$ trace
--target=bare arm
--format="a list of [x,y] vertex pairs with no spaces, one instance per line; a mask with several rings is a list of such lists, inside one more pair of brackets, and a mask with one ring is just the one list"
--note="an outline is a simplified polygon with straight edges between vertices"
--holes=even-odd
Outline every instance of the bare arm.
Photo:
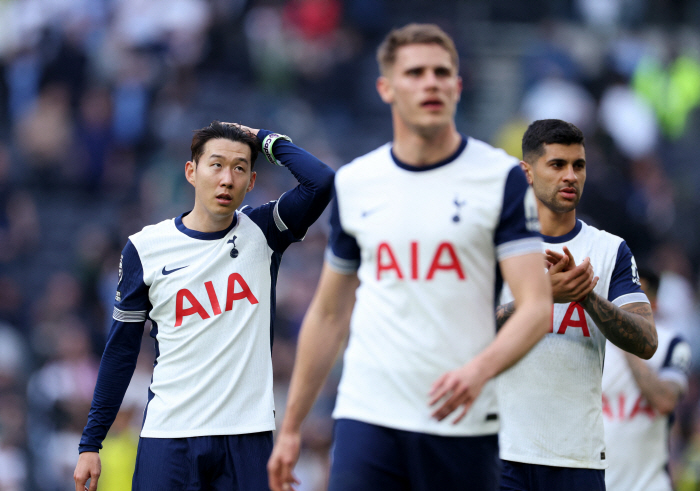
[[[592,291],[598,282],[598,278],[594,276],[592,267],[589,260],[585,259],[581,264],[577,266],[568,248],[564,247],[565,254],[554,253],[548,250],[545,259],[548,271],[547,276],[551,283],[553,303],[568,303],[582,298]],[[514,301],[497,307],[496,312],[496,318],[497,328],[500,329],[515,311]]]
[[655,324],[651,307],[648,303],[636,302],[619,307],[591,291],[580,303],[591,317],[599,329],[608,340],[623,350],[645,359],[651,358],[657,349],[658,342]]
[[497,329],[500,329],[506,322],[515,312],[515,302],[510,302],[505,304],[499,305],[496,309],[496,323]]
[[636,356],[629,353],[625,353],[625,357],[637,384],[646,400],[660,413],[664,415],[670,414],[673,410],[678,402],[682,394],[682,388],[677,382],[661,379],[646,363]]
[[552,306],[551,287],[542,270],[542,255],[537,253],[508,258],[500,262],[501,270],[512,291],[517,308],[500,330],[492,343],[468,363],[458,369],[445,374],[435,382],[431,391],[431,405],[437,404],[441,399],[447,398],[433,413],[433,417],[441,421],[459,407],[464,406],[455,423],[464,417],[486,382],[514,364],[528,352],[546,333],[549,328],[549,318]]
[[298,339],[297,354],[289,391],[285,416],[280,428],[272,454],[268,463],[269,485],[273,491],[291,490],[291,485],[298,483],[292,472],[299,456],[301,424],[311,409],[326,379],[349,332],[349,323],[355,300],[355,291],[359,283],[357,276],[340,274],[324,264],[316,292],[304,319]]

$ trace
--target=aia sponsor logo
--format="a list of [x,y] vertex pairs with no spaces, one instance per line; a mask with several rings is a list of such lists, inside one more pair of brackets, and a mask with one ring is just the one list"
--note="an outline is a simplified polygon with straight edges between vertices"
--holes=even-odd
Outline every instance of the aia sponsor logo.
[[390,244],[386,242],[380,243],[377,248],[376,259],[377,268],[376,277],[378,281],[389,275],[401,280],[405,279],[416,280],[433,280],[437,272],[455,275],[460,280],[466,280],[465,272],[454,247],[450,242],[441,242],[435,250],[428,253],[431,259],[429,268],[425,272],[421,272],[419,267],[420,249],[419,242],[410,242],[409,263],[401,265],[394,250]]
[[657,415],[655,410],[643,396],[639,395],[636,400],[626,400],[625,393],[620,393],[617,398],[610,398],[604,394],[602,396],[602,411],[605,418],[611,420],[630,420],[638,416],[645,415],[650,418],[654,419]]
[[[182,325],[186,317],[197,314],[203,320],[209,319],[210,317],[222,314],[221,305],[218,298],[212,281],[208,281],[204,283],[208,298],[208,311],[203,305],[206,301],[200,302],[191,291],[185,288],[178,291],[176,295],[176,315],[175,328]],[[246,300],[252,305],[258,304],[258,300],[252,292],[248,285],[241,275],[237,273],[232,273],[228,278],[227,285],[226,300],[224,312],[232,310],[234,301]],[[189,308],[184,304],[189,304]]]
[[[576,302],[570,303],[564,316],[556,331],[556,334],[566,334],[567,328],[576,328],[581,330],[583,337],[590,337],[590,331],[587,323],[583,306]],[[550,333],[554,333],[554,305],[552,308],[552,316],[550,326]],[[574,314],[576,314],[577,319],[574,319]]]

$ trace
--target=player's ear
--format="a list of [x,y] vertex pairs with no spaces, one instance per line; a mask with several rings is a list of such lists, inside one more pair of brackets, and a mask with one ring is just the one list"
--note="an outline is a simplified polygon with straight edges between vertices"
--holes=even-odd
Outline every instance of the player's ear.
[[393,90],[389,81],[387,77],[383,75],[377,78],[376,87],[382,101],[389,104],[393,103]]
[[253,190],[256,179],[256,175],[257,175],[255,171],[254,170],[251,174],[251,178],[250,179],[249,184],[246,190],[246,193],[251,191]]
[[457,79],[457,95],[458,93],[457,102],[458,102],[461,100],[461,96],[463,88],[463,82],[462,77],[458,76]]
[[528,184],[532,185],[533,184],[532,173],[531,165],[525,161],[521,160],[520,162],[520,166],[524,172],[527,180]]
[[194,186],[195,186],[195,179],[196,163],[192,162],[193,161],[189,161],[186,163],[185,170],[185,175],[188,182]]

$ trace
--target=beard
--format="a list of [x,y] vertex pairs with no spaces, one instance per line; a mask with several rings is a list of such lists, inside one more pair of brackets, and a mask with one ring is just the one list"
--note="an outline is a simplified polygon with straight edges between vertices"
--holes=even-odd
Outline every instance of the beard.
[[580,200],[580,191],[577,187],[577,193],[576,198],[572,201],[568,201],[562,200],[559,196],[559,189],[557,189],[551,193],[546,193],[541,190],[535,189],[535,193],[538,199],[549,209],[555,213],[562,214],[575,210]]

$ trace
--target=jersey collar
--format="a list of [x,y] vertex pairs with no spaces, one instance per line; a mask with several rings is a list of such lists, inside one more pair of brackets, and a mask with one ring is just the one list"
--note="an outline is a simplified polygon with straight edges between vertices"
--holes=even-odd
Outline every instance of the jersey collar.
[[552,244],[557,243],[563,243],[567,242],[571,240],[578,235],[582,228],[582,224],[581,220],[577,219],[574,228],[569,232],[563,235],[559,236],[549,236],[542,234],[540,234],[544,242]]
[[188,228],[182,223],[182,218],[188,215],[192,211],[188,211],[175,218],[175,225],[179,231],[192,238],[203,240],[218,240],[224,238],[228,233],[231,230],[236,226],[238,213],[237,210],[234,214],[232,222],[230,226],[223,230],[214,232],[206,232],[196,231]]
[[391,156],[395,164],[402,169],[413,172],[420,172],[432,170],[450,163],[460,156],[466,147],[467,143],[467,138],[463,135],[461,135],[462,140],[456,152],[447,158],[434,164],[419,167],[410,165],[403,162],[398,159],[393,152],[393,148],[390,150]]

